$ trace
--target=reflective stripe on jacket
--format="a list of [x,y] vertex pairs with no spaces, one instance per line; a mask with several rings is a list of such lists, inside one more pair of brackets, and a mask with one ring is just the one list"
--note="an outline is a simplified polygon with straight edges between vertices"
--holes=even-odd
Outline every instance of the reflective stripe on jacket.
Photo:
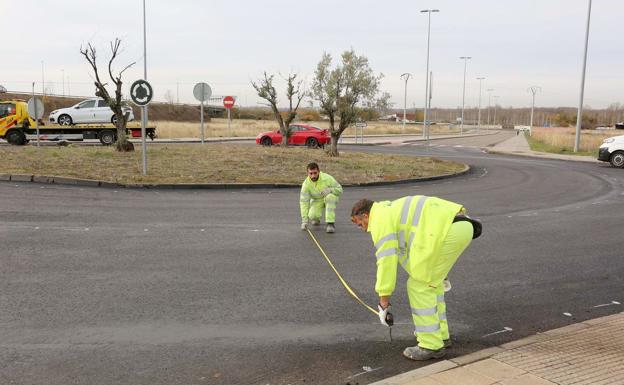
[[301,188],[300,197],[300,208],[302,220],[307,221],[310,207],[310,200],[322,200],[324,196],[320,193],[327,188],[331,189],[331,194],[338,196],[342,194],[343,190],[341,185],[330,175],[320,171],[318,180],[314,183],[308,176],[304,181]]
[[369,215],[368,232],[370,232],[376,251],[375,255],[377,260],[377,273],[375,290],[381,296],[391,295],[394,290],[396,282],[397,266],[399,262],[411,277],[422,282],[430,282],[432,268],[455,216],[463,210],[463,206],[440,198],[423,196],[409,196],[393,201],[374,202]]

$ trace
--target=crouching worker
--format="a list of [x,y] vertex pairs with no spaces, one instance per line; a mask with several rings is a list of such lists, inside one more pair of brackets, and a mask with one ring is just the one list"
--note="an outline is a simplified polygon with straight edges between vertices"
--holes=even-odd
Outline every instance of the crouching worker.
[[450,336],[446,316],[446,307],[444,299],[444,280],[460,255],[468,246],[473,238],[479,236],[481,231],[480,223],[464,215],[465,211],[462,205],[434,197],[420,196],[409,196],[392,201],[373,202],[367,199],[360,200],[352,208],[351,220],[364,231],[370,233],[376,250],[377,273],[375,290],[380,297],[378,308],[381,323],[387,326],[386,317],[390,308],[390,298],[395,288],[398,263],[404,268],[409,276],[407,283],[407,289],[418,345],[404,349],[403,355],[410,359],[419,361],[443,357],[446,353],[445,348],[450,346]]
[[338,200],[343,191],[341,186],[331,175],[321,172],[317,163],[312,162],[307,165],[307,172],[308,176],[304,181],[301,188],[300,197],[300,208],[302,221],[301,230],[307,230],[309,220],[312,225],[320,224],[323,208],[325,211],[326,233],[335,233],[335,211]]

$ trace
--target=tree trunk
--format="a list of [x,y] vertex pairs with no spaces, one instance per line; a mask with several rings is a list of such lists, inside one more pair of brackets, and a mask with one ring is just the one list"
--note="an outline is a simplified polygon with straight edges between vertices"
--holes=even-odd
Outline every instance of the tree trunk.
[[121,117],[117,114],[117,118],[116,127],[117,133],[116,150],[119,152],[130,152],[134,151],[134,147],[133,143],[129,142],[127,138],[126,129],[127,116]]
[[331,157],[337,157],[339,156],[338,147],[337,149],[338,141],[340,136],[336,133],[332,132],[331,135],[330,147],[328,155]]

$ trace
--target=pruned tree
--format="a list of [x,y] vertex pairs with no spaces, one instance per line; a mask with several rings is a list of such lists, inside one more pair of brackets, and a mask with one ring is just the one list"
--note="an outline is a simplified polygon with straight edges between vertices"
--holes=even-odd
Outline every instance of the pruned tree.
[[[356,119],[358,110],[357,103],[372,103],[378,91],[379,83],[382,75],[375,75],[369,65],[368,59],[364,56],[358,56],[352,48],[341,55],[341,62],[336,68],[332,69],[332,56],[325,52],[317,67],[312,85],[311,97],[319,101],[321,112],[328,116],[330,125],[329,130],[331,137],[331,142],[329,152],[329,156],[339,156],[337,145],[341,135]],[[339,122],[336,128],[336,121]]]
[[282,141],[281,145],[287,146],[290,134],[289,126],[296,117],[299,106],[306,94],[302,80],[297,81],[297,74],[290,74],[284,79],[286,82],[286,97],[288,101],[288,110],[284,118],[278,107],[279,102],[276,89],[273,84],[274,80],[274,75],[269,75],[265,70],[264,77],[255,82],[250,82],[260,98],[267,100],[265,104],[271,108],[275,118],[279,125],[279,129],[282,136]]
[[114,42],[110,42],[111,56],[108,62],[108,74],[110,78],[115,86],[114,97],[112,97],[106,87],[108,83],[104,83],[101,79],[98,70],[96,49],[89,42],[86,48],[80,48],[80,52],[92,67],[94,74],[94,84],[96,88],[95,95],[105,100],[108,105],[114,113],[116,118],[115,122],[116,130],[116,150],[122,152],[134,151],[134,147],[132,143],[127,140],[126,127],[127,125],[128,115],[123,112],[122,87],[122,74],[128,69],[136,63],[134,62],[126,66],[114,76],[113,63],[119,53],[119,48],[122,41],[117,37]]

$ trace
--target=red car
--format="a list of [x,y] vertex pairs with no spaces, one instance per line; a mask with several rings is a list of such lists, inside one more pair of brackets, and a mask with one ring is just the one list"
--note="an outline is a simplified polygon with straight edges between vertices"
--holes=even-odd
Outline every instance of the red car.
[[[322,147],[326,144],[330,142],[331,138],[327,130],[305,124],[291,124],[288,128],[292,131],[288,141],[288,145],[304,145],[310,148]],[[256,143],[261,145],[268,146],[281,143],[282,136],[278,129],[277,131],[272,131],[260,133],[256,138]]]

